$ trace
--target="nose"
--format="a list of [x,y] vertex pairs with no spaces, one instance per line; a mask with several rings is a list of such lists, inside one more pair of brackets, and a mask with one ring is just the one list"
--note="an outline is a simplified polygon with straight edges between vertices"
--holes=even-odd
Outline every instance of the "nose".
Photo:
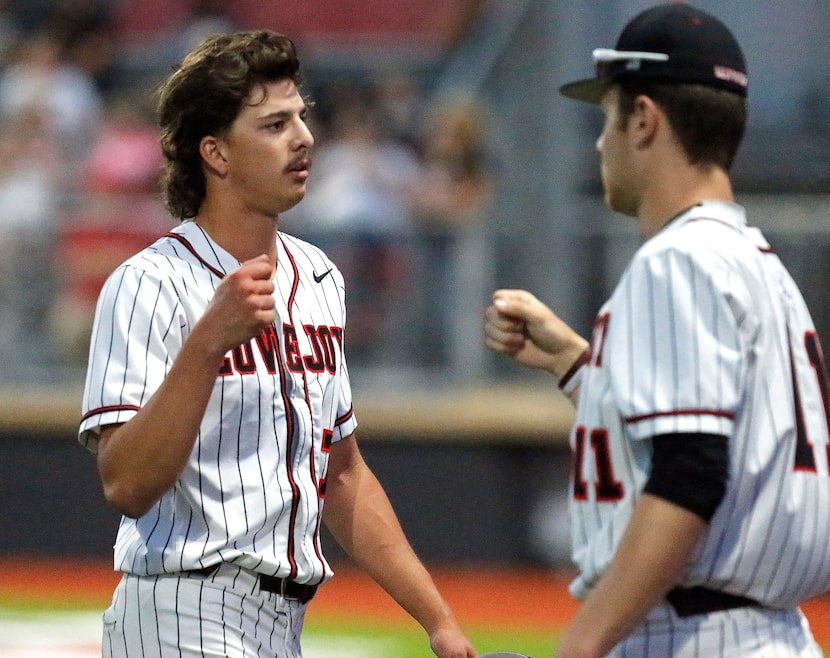
[[310,129],[306,122],[302,120],[298,120],[298,128],[296,138],[296,148],[311,148],[314,144],[315,141]]
[[602,151],[603,146],[604,142],[604,131],[603,131],[596,140],[595,145],[596,150],[601,153]]

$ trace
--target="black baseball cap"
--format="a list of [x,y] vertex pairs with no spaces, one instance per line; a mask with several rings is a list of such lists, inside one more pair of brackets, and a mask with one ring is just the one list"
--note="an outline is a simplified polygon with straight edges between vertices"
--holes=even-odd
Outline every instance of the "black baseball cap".
[[560,87],[560,92],[567,97],[598,104],[607,88],[614,82],[625,79],[654,79],[678,82],[698,83],[726,90],[742,96],[747,94],[748,78],[744,56],[736,39],[726,26],[713,16],[684,3],[676,2],[654,7],[644,11],[632,19],[624,28],[614,49],[595,49],[592,53],[597,72],[595,78],[573,82]]

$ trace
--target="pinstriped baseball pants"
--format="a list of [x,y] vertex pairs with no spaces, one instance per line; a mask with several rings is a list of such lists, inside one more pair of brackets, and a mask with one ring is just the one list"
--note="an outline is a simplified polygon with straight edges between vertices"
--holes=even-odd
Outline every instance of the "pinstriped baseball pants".
[[614,658],[821,658],[823,654],[813,638],[806,619],[799,609],[775,610],[756,607],[737,608],[719,612],[682,618],[678,617],[668,605],[661,605],[651,611],[646,622],[641,625],[608,655]]
[[232,658],[301,658],[300,638],[307,604],[284,599],[278,594],[260,591],[256,576],[251,572],[225,563],[213,575],[179,574],[152,576],[124,575],[115,590],[112,603],[103,616],[103,658],[227,657]]

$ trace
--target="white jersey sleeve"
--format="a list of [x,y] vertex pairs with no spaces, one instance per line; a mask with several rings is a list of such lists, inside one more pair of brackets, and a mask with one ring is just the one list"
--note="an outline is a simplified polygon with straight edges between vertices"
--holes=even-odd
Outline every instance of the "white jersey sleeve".
[[119,267],[107,280],[99,296],[92,336],[80,442],[90,450],[97,451],[98,434],[102,426],[126,422],[144,405],[155,390],[159,387],[186,337],[189,324],[180,301],[183,291],[177,291],[173,281],[159,272],[129,262]]
[[659,434],[683,432],[731,435],[747,372],[742,348],[751,343],[757,330],[757,318],[747,312],[755,304],[745,282],[713,253],[663,246],[656,239],[633,263],[619,290],[619,295],[625,298],[626,314],[612,313],[613,331],[609,331],[605,347],[607,373],[630,439],[649,438]]

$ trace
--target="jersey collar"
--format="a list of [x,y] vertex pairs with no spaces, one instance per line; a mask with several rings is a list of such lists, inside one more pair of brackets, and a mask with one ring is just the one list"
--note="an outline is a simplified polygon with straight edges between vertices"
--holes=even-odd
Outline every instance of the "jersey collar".
[[738,204],[719,200],[705,200],[683,210],[669,220],[662,231],[674,229],[694,220],[709,219],[729,225],[736,229],[746,228],[746,217],[744,208]]

